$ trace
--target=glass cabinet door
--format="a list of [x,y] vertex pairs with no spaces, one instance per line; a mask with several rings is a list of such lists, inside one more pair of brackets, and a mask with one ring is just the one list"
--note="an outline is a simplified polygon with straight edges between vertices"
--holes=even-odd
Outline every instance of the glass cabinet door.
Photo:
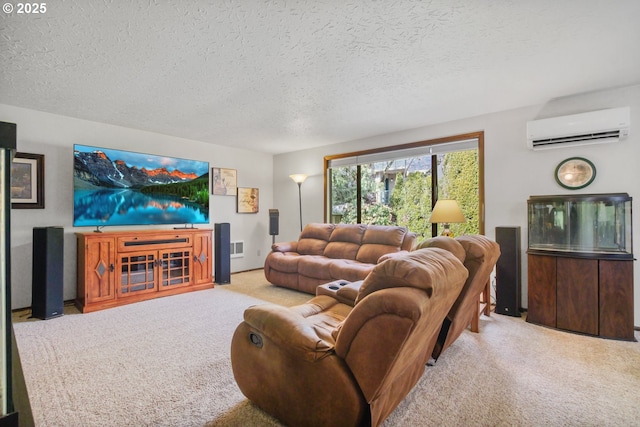
[[172,250],[160,253],[161,281],[161,289],[165,288],[190,284],[191,280],[191,249],[179,249],[177,250]]
[[120,257],[120,264],[121,278],[119,296],[124,297],[150,292],[156,292],[179,286],[186,286],[191,284],[191,264],[192,250],[187,248],[162,251],[144,252],[134,252]]
[[120,257],[120,268],[121,272],[120,293],[120,297],[132,296],[139,293],[155,291],[155,278],[156,274],[157,258],[155,253],[143,252],[138,253],[131,253],[124,256]]

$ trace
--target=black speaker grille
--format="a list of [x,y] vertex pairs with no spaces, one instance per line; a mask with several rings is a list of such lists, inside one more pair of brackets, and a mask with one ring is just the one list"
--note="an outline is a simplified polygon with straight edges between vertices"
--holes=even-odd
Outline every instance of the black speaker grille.
[[214,225],[214,281],[219,284],[230,283],[230,223],[218,223]]
[[46,319],[61,316],[63,312],[64,301],[63,296],[63,272],[64,268],[63,253],[64,230],[60,227],[38,227],[33,229],[33,257],[32,280],[32,315],[37,318]]
[[518,317],[520,317],[521,275],[520,227],[496,227],[496,242],[500,245],[501,254],[496,264],[496,313]]

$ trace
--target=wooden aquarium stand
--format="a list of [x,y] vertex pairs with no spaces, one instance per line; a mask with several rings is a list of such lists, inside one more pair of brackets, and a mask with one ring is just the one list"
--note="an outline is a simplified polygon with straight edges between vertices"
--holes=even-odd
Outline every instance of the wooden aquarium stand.
[[528,258],[528,309],[527,322],[584,334],[622,340],[634,341],[633,272],[633,258],[625,259],[612,259],[557,256],[547,254],[529,253]]
[[209,288],[213,288],[211,249],[212,229],[181,229],[179,230],[157,230],[77,233],[77,292],[76,305],[84,313],[160,297]]

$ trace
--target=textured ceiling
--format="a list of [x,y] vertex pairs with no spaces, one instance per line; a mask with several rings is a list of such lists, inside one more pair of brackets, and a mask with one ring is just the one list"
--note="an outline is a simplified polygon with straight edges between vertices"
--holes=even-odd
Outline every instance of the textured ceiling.
[[0,13],[0,103],[219,144],[273,153],[280,153],[367,137],[495,111],[542,103],[554,97],[640,82],[640,0],[491,0],[444,0],[422,1],[396,0],[225,0],[197,1],[175,0],[60,0],[47,2],[47,11],[38,15]]

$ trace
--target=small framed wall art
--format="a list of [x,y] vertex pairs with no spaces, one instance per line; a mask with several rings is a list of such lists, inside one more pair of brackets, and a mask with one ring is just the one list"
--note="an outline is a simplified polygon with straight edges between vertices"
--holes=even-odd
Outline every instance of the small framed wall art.
[[572,157],[564,160],[557,165],[555,172],[555,178],[559,185],[567,189],[574,190],[584,188],[591,184],[595,178],[596,174],[596,169],[593,163],[585,158],[577,157]]
[[222,195],[235,196],[237,193],[237,169],[217,168],[213,167],[212,170],[212,195]]
[[259,209],[259,188],[238,188],[237,201],[237,213],[258,213]]
[[11,167],[11,197],[12,209],[44,209],[44,155],[40,154],[33,154],[16,152]]

